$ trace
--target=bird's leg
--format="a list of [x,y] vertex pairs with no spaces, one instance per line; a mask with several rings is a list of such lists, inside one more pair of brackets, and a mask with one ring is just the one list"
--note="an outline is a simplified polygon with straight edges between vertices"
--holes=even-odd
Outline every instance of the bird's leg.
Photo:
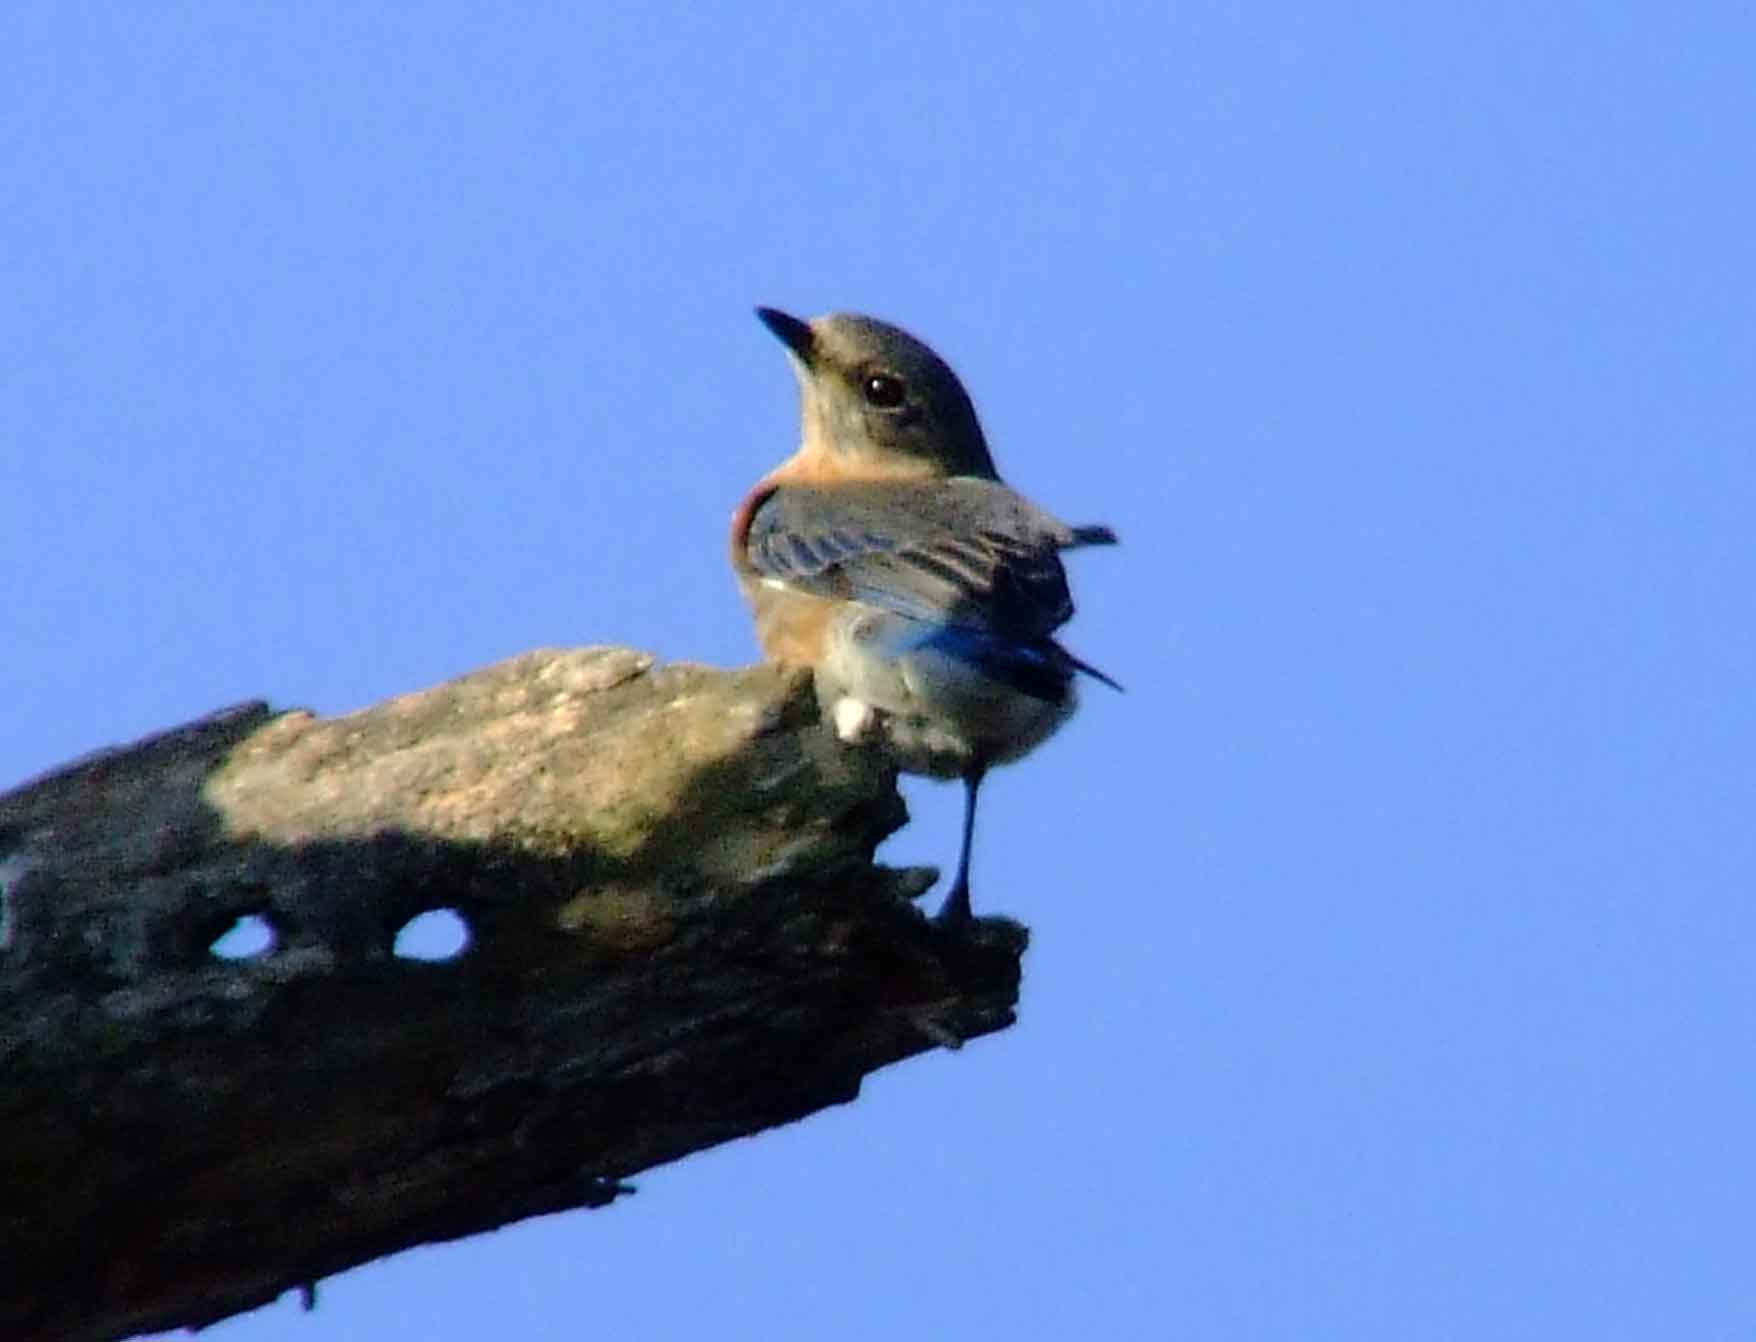
[[979,763],[964,774],[965,798],[961,849],[955,880],[936,918],[940,924],[954,926],[970,922],[973,916],[969,886],[969,882],[975,813],[978,792],[985,770]]

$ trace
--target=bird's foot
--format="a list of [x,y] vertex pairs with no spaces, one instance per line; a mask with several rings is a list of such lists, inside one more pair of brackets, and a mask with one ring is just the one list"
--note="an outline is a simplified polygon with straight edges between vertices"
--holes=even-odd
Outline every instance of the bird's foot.
[[954,884],[934,918],[935,922],[940,926],[954,929],[963,927],[973,921],[973,911],[967,882],[961,880]]

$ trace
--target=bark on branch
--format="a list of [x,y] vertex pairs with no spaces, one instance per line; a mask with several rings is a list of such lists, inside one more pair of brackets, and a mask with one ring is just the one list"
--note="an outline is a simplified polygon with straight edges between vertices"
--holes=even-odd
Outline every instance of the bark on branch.
[[[873,866],[873,847],[905,819],[890,770],[822,729],[808,683],[769,668],[724,673],[600,649],[533,653],[434,689],[332,721],[251,704],[73,765],[0,797],[0,1337],[93,1339],[213,1321],[414,1243],[460,1237],[541,1212],[609,1204],[641,1169],[853,1099],[866,1072],[927,1049],[1005,1027],[1013,1018],[1025,932],[998,918],[949,933],[913,908],[931,873]],[[396,932],[416,913],[454,909],[472,937],[459,957],[434,964],[394,955]],[[273,930],[273,948],[251,959],[221,960],[209,948],[236,919],[255,914]]]

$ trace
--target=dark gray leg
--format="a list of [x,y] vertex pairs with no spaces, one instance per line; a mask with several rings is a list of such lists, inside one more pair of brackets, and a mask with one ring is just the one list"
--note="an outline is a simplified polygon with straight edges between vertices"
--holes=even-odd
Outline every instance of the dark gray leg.
[[977,766],[964,776],[965,800],[961,850],[955,880],[936,918],[941,924],[954,925],[970,922],[973,917],[969,882],[975,812],[978,792],[985,770]]

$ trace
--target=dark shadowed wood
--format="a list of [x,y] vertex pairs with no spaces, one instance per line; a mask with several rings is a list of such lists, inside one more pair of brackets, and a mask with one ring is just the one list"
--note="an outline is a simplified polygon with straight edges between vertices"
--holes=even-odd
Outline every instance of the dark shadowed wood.
[[[1011,1023],[1024,930],[998,918],[946,932],[912,907],[930,874],[873,866],[873,847],[905,819],[891,771],[823,729],[807,682],[768,667],[731,672],[653,662],[625,649],[533,653],[437,688],[331,721],[253,703],[70,766],[0,797],[0,1338],[87,1339],[211,1322],[376,1256],[550,1211],[609,1204],[638,1170],[853,1099],[865,1073],[910,1055]],[[455,909],[473,937],[459,958],[432,964],[393,955],[397,929],[429,908]],[[266,920],[276,944],[252,960],[217,959],[210,944],[245,914]]]

